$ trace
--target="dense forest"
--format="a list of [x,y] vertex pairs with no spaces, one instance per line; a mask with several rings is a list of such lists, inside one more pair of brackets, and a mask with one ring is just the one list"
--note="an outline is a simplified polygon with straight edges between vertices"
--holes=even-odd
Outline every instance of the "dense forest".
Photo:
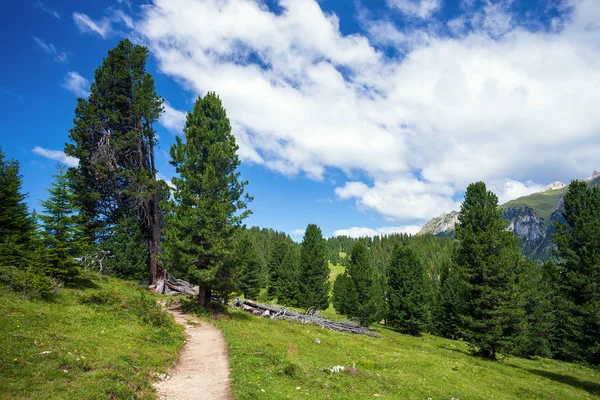
[[[65,153],[78,159],[79,166],[67,169],[59,167],[39,214],[28,210],[18,162],[0,151],[0,282],[31,297],[51,298],[61,286],[75,283],[82,270],[92,269],[124,279],[147,280],[150,286],[167,271],[200,287],[198,301],[203,306],[223,305],[235,294],[303,309],[324,310],[332,304],[337,312],[365,326],[378,323],[413,336],[425,332],[468,342],[473,354],[489,359],[510,354],[527,357],[542,356],[600,365],[600,188],[590,188],[583,182],[573,180],[564,199],[564,219],[553,238],[556,262],[537,263],[523,258],[514,235],[505,229],[496,197],[481,181],[469,185],[459,215],[455,239],[397,234],[354,239],[342,236],[325,239],[318,225],[309,223],[301,243],[295,243],[287,233],[244,225],[252,198],[245,192],[246,183],[240,175],[236,141],[220,97],[211,91],[198,99],[188,114],[183,134],[170,149],[171,163],[177,169],[172,188],[158,178],[153,155],[157,140],[153,127],[162,112],[163,99],[156,94],[153,78],[145,69],[148,50],[123,40],[110,52],[96,72],[88,99],[79,98]],[[346,267],[331,283],[330,264]]]

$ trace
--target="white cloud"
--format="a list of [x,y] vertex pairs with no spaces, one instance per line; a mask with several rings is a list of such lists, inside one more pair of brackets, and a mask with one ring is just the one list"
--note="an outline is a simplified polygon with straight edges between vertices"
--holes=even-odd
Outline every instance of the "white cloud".
[[45,53],[50,54],[54,56],[54,60],[61,63],[65,63],[68,62],[68,56],[66,52],[62,51],[58,51],[54,45],[50,43],[48,43],[43,40],[33,36],[33,38],[36,43]]
[[58,12],[50,7],[42,1],[38,1],[33,5],[37,8],[57,19],[60,19],[60,16]]
[[[223,98],[243,159],[288,175],[302,173],[313,179],[322,179],[328,167],[343,171],[349,179],[335,190],[339,199],[354,199],[359,208],[372,210],[401,224],[413,224],[457,207],[457,199],[469,183],[482,179],[498,190],[501,198],[532,190],[549,182],[587,175],[598,166],[600,119],[600,27],[600,3],[594,0],[579,0],[558,31],[530,31],[520,26],[507,8],[490,2],[456,26],[452,38],[435,31],[402,31],[385,21],[374,21],[368,34],[342,35],[337,15],[324,13],[315,0],[279,0],[282,12],[272,13],[263,3],[240,0],[157,0],[143,9],[142,18],[134,23],[137,34],[156,57],[160,70],[183,84],[186,89],[201,95],[213,89]],[[384,44],[396,46],[403,57],[389,58],[378,45],[385,40],[383,31],[398,35]],[[460,27],[470,23],[470,33]]]
[[499,204],[502,204],[514,199],[544,190],[546,186],[537,184],[531,181],[521,182],[509,179],[503,179],[503,180],[492,182],[488,185],[488,189],[494,192],[498,196]]
[[440,8],[441,4],[441,0],[387,0],[389,6],[398,9],[401,13],[411,17],[417,17],[423,19],[427,19],[435,12]]
[[164,111],[160,118],[159,123],[163,126],[168,130],[175,134],[183,134],[183,130],[186,121],[187,113],[176,109],[171,106],[168,102],[164,102]]
[[291,232],[292,237],[293,236],[303,236],[305,233],[305,229],[296,229]]
[[342,200],[354,198],[358,207],[365,209],[372,209],[385,216],[391,217],[395,220],[404,220],[419,221],[427,219],[437,214],[442,210],[451,210],[456,209],[460,206],[452,200],[453,188],[442,184],[429,184],[410,178],[385,181],[377,181],[373,186],[369,186],[362,182],[348,182],[343,186],[335,189],[336,196]]
[[63,151],[47,149],[37,146],[32,149],[34,153],[49,159],[57,161],[61,163],[65,164],[70,167],[77,167],[79,162],[77,158],[66,155]]
[[374,229],[369,228],[365,227],[354,227],[346,229],[342,229],[334,231],[334,236],[346,236],[354,238],[379,236],[402,233],[407,233],[413,235],[420,231],[420,226],[408,225],[410,226],[397,226],[385,227]]
[[100,19],[95,21],[86,14],[77,12],[73,13],[73,20],[81,32],[86,33],[95,33],[104,39],[114,32],[114,23],[121,23],[129,29],[133,29],[134,27],[133,19],[122,10],[109,9],[108,16],[103,17]]
[[80,31],[86,33],[91,32],[95,33],[104,38],[108,35],[111,30],[111,25],[110,21],[106,17],[96,22],[86,15],[86,14],[75,12],[73,16],[74,21]]
[[67,73],[64,79],[63,86],[66,89],[70,91],[79,97],[85,97],[89,96],[89,91],[90,81],[80,75],[76,71],[72,71]]

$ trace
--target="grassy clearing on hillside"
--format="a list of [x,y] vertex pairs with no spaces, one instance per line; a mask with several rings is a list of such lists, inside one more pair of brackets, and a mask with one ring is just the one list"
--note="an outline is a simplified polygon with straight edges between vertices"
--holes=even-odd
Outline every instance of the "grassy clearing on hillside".
[[87,282],[87,288],[66,288],[51,301],[27,300],[0,287],[0,398],[5,399],[120,399],[129,398],[154,399],[155,395],[150,382],[154,373],[163,372],[173,363],[184,339],[181,327],[159,309],[154,301],[159,297],[148,293],[142,294],[135,283],[99,276],[92,276],[92,280]]
[[342,274],[345,270],[344,266],[340,264],[332,264],[331,262],[327,262],[329,263],[330,272],[329,277],[329,281],[333,283],[338,275]]
[[506,203],[501,206],[503,208],[508,208],[517,205],[525,205],[531,207],[539,217],[543,218],[545,221],[549,221],[550,217],[560,198],[566,194],[568,190],[568,186],[563,188],[536,193],[513,200]]
[[[399,334],[382,327],[378,328],[381,338],[373,338],[324,330],[316,326],[262,318],[236,311],[229,316],[214,321],[223,331],[228,342],[233,390],[237,399],[362,399],[375,397],[394,399],[516,399],[579,399],[598,398],[600,391],[600,372],[575,365],[546,359],[530,360],[511,358],[497,362],[486,361],[468,355],[466,344],[429,335],[415,337]],[[354,365],[359,373],[343,373],[327,374],[322,368],[329,369],[337,365]],[[315,338],[320,338],[321,344],[314,343]]]

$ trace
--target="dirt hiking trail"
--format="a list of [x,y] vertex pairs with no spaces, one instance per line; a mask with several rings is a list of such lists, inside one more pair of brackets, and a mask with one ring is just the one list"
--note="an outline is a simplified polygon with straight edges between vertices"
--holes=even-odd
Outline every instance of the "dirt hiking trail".
[[186,328],[187,341],[174,368],[170,371],[168,377],[154,384],[156,390],[160,400],[234,400],[229,383],[229,364],[226,343],[221,331],[211,324],[195,317],[184,313],[174,307],[169,307],[168,311],[172,314],[177,322]]

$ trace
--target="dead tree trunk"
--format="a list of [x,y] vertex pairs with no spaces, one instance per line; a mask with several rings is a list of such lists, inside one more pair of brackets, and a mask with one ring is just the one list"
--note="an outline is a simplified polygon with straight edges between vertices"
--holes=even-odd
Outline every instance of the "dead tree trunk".
[[286,319],[306,324],[308,323],[320,326],[321,328],[349,333],[362,334],[374,337],[378,337],[378,335],[368,328],[351,322],[340,322],[332,321],[324,317],[320,316],[318,312],[301,314],[281,308],[267,305],[248,300],[244,300],[241,306],[242,310],[252,313],[254,315],[266,317],[273,319]]

